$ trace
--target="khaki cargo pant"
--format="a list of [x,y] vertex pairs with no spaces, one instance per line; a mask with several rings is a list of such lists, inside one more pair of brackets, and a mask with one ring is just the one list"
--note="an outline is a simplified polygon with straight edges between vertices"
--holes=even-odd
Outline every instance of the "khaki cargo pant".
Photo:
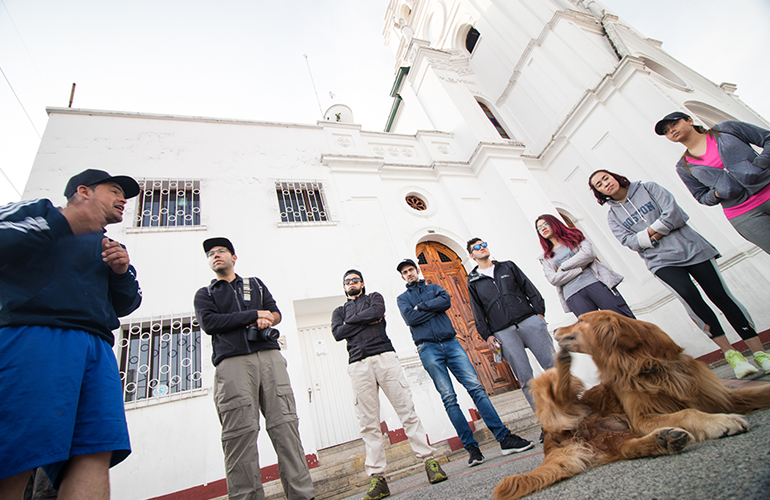
[[265,496],[262,485],[257,444],[259,428],[259,410],[264,415],[268,434],[278,457],[278,468],[284,491],[289,500],[307,500],[314,497],[314,490],[299,434],[295,403],[285,361],[279,350],[265,350],[246,355],[226,358],[217,366],[215,374],[214,397],[222,428],[222,442],[225,460],[228,494],[229,500],[264,500]]
[[365,444],[366,454],[365,468],[367,475],[383,475],[386,469],[386,455],[382,440],[380,421],[380,408],[379,389],[381,389],[392,405],[400,420],[410,444],[417,457],[426,460],[437,451],[429,445],[426,433],[415,410],[412,394],[398,358],[395,352],[385,352],[348,365],[348,372],[351,378],[352,386],[356,401],[356,411],[359,421],[361,437]]

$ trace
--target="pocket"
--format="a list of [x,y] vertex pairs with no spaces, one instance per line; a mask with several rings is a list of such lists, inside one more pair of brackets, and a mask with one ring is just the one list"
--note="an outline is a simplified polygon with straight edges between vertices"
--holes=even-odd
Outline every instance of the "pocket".
[[276,393],[280,402],[280,410],[283,415],[296,415],[296,405],[292,389],[290,385],[278,385],[276,388]]
[[224,402],[217,401],[217,410],[222,428],[222,441],[232,439],[252,431],[255,427],[254,411],[251,399],[247,397],[237,397]]
[[733,174],[727,170],[724,170],[715,183],[714,188],[717,192],[720,199],[729,199],[727,200],[738,198],[742,195],[745,189],[744,187]]

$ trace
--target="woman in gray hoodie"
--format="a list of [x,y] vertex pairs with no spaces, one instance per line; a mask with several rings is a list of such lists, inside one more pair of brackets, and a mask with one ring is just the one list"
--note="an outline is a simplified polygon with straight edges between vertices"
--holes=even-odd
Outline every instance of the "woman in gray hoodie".
[[733,349],[712,309],[706,304],[692,280],[694,278],[713,303],[723,312],[730,323],[754,353],[754,360],[766,373],[770,373],[770,357],[764,351],[748,312],[732,295],[722,279],[715,260],[720,254],[709,242],[687,224],[689,217],[676,202],[672,194],[655,182],[630,182],[626,177],[604,170],[599,170],[590,175],[589,184],[599,204],[609,204],[608,223],[615,237],[625,246],[637,252],[644,260],[649,270],[680,299],[692,319],[719,347],[734,370],[737,377],[742,378],[758,371],[738,352]]
[[[707,130],[699,125],[695,125],[691,117],[681,112],[674,112],[664,117],[655,126],[656,133],[683,145],[687,148],[676,166],[677,173],[698,202],[710,206],[720,204],[726,217],[740,235],[770,254],[770,131],[750,124],[738,121],[724,121]],[[764,149],[760,155],[752,148],[752,144]]]

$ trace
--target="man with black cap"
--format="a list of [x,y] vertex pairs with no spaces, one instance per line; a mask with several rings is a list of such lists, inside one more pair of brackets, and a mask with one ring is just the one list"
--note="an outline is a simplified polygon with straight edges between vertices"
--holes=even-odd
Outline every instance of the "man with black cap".
[[265,495],[261,480],[257,442],[260,409],[265,418],[267,431],[277,455],[283,488],[288,500],[306,500],[314,497],[314,490],[299,433],[295,402],[284,357],[280,353],[277,330],[271,328],[281,322],[281,314],[269,290],[259,278],[242,278],[233,271],[237,257],[230,239],[220,237],[205,240],[202,246],[216,277],[209,285],[198,290],[194,302],[197,319],[202,329],[212,337],[212,361],[215,366],[214,397],[222,428],[222,443],[225,459],[228,498],[232,500],[263,500]]
[[361,271],[350,269],[343,276],[343,287],[348,301],[334,310],[331,323],[332,333],[337,341],[346,340],[349,357],[348,371],[356,400],[356,410],[366,451],[365,470],[371,479],[369,489],[363,500],[378,500],[390,494],[384,475],[386,468],[386,455],[382,440],[380,425],[379,388],[386,395],[401,421],[410,444],[416,455],[424,461],[429,482],[433,484],[446,480],[447,476],[433,456],[436,450],[429,445],[425,431],[415,410],[412,395],[398,358],[386,331],[384,298],[377,291],[367,295]]
[[397,270],[406,282],[407,290],[396,298],[403,319],[409,327],[423,365],[441,396],[445,409],[465,448],[469,453],[468,465],[472,467],[483,463],[484,457],[463,413],[458,404],[449,372],[465,387],[485,423],[500,444],[502,455],[521,452],[534,447],[533,443],[513,433],[504,425],[486,393],[468,356],[456,338],[456,333],[447,312],[451,306],[450,295],[437,284],[427,284],[425,280],[420,278],[420,271],[413,259],[405,259],[397,265]]
[[141,304],[141,291],[125,247],[104,236],[106,225],[121,222],[126,201],[139,193],[139,187],[135,179],[90,169],[71,177],[65,189],[67,207],[57,208],[47,199],[27,200],[0,207],[0,393],[3,397],[0,426],[0,491],[9,498],[21,498],[31,470],[41,466],[63,498],[109,499],[109,469],[131,454],[119,372],[112,348],[114,341],[113,331],[121,326],[118,318],[132,313]]

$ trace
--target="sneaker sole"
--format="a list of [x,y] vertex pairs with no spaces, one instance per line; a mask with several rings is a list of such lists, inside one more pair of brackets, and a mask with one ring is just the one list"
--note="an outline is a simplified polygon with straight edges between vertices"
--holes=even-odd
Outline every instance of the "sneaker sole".
[[484,461],[483,457],[481,460],[475,460],[471,462],[468,463],[468,467],[473,467],[482,464]]
[[527,446],[520,448],[515,448],[501,449],[501,452],[504,457],[513,453],[519,453],[530,449],[534,447],[534,443],[530,442]]
[[442,482],[448,479],[448,476],[437,474],[432,481],[430,479],[429,482],[430,484],[434,484]]

